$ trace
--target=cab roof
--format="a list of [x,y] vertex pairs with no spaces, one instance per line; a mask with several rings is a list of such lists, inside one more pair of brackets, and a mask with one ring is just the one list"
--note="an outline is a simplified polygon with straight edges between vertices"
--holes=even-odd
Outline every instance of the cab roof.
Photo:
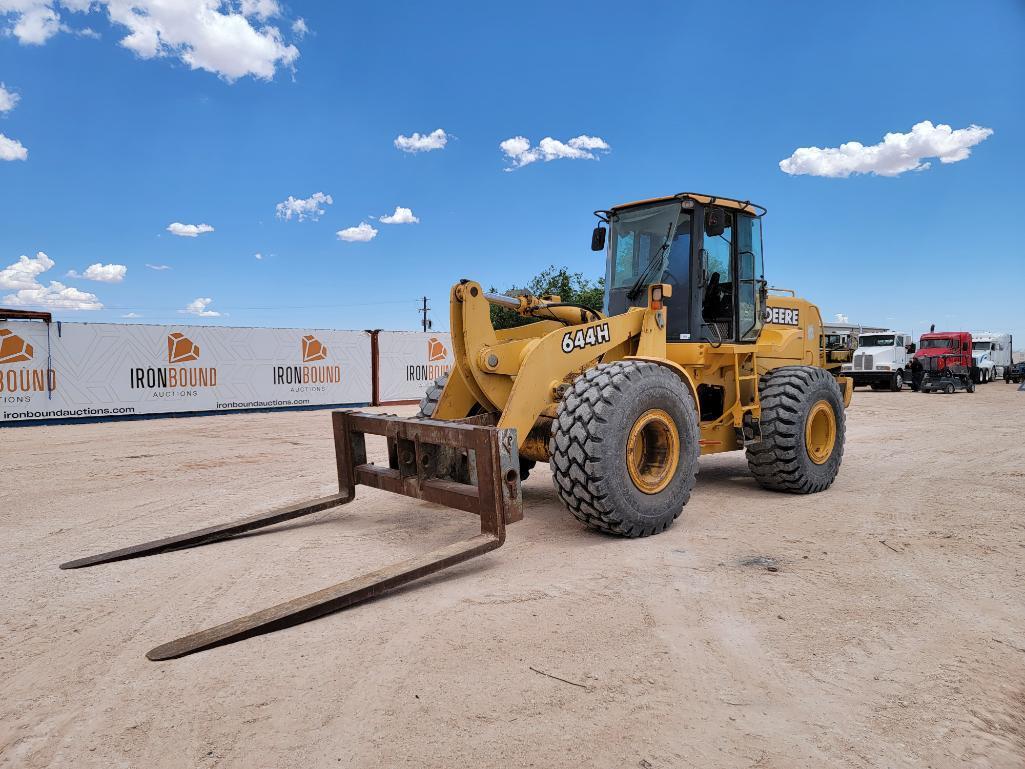
[[704,205],[712,204],[757,216],[763,216],[768,211],[764,207],[749,201],[744,201],[718,196],[689,192],[682,192],[674,195],[640,200],[614,206],[611,210],[615,212],[632,207],[671,201],[688,199]]

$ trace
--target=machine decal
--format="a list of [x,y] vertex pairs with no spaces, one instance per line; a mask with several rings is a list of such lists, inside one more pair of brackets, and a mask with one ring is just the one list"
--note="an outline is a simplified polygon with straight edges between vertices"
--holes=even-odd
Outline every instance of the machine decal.
[[564,353],[570,354],[576,349],[582,349],[588,346],[593,346],[610,342],[610,331],[608,322],[602,324],[571,332],[567,332],[563,337],[561,346]]
[[795,326],[800,326],[800,313],[799,309],[795,309],[766,306],[764,313],[764,323],[771,324]]

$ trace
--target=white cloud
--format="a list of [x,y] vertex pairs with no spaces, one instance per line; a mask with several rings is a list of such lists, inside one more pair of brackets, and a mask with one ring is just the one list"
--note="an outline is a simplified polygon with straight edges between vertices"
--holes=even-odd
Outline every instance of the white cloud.
[[0,270],[0,288],[14,289],[15,293],[9,294],[3,297],[4,303],[15,307],[19,306],[40,307],[51,309],[80,310],[97,310],[103,307],[96,295],[67,286],[57,281],[50,281],[49,285],[45,286],[38,282],[37,278],[55,265],[54,261],[43,252],[38,252],[35,257],[21,256],[18,261]]
[[176,57],[193,69],[200,69],[214,73],[230,82],[245,76],[271,80],[278,67],[291,68],[300,55],[295,45],[285,43],[278,28],[265,22],[281,14],[277,0],[242,0],[238,3],[213,0],[59,0],[0,0],[0,17],[9,19],[8,31],[23,44],[42,44],[61,31],[89,35],[93,30],[73,29],[65,23],[59,9],[76,12],[105,9],[111,23],[126,28],[127,33],[119,43],[142,58]]
[[608,143],[599,137],[581,135],[564,142],[548,137],[543,138],[536,147],[532,147],[530,141],[522,136],[513,137],[500,143],[499,147],[512,165],[504,170],[510,171],[540,160],[547,162],[558,159],[599,159],[595,152],[606,154],[612,150]]
[[151,264],[147,263],[145,266],[150,269],[156,271],[161,271],[173,269],[169,265],[159,264]]
[[18,140],[12,139],[0,133],[0,160],[8,161],[19,160],[26,160],[28,156],[28,150]]
[[366,222],[361,222],[359,225],[341,230],[336,233],[338,239],[350,242],[367,242],[373,239],[378,234],[378,230],[370,225]]
[[909,133],[887,133],[879,144],[867,146],[855,141],[845,143],[835,148],[806,147],[797,149],[789,158],[780,161],[779,168],[787,174],[845,178],[853,174],[870,174],[891,177],[910,171],[921,171],[930,168],[930,163],[924,162],[926,158],[937,158],[944,164],[958,162],[969,157],[972,148],[993,134],[992,129],[974,125],[961,129],[953,129],[947,124],[934,125],[928,120],[914,125]]
[[393,214],[381,216],[378,220],[384,224],[400,224],[419,223],[419,218],[414,215],[410,208],[397,206]]
[[67,276],[73,278],[85,279],[100,282],[115,283],[119,283],[123,281],[127,272],[127,268],[125,265],[96,263],[88,266],[84,273],[80,274],[73,270],[68,272]]
[[279,6],[276,0],[241,0],[241,8],[243,16],[255,16],[262,21],[280,15],[281,11]]
[[300,199],[290,196],[283,202],[276,204],[276,217],[289,220],[294,216],[301,222],[307,219],[316,221],[326,212],[322,206],[334,204],[331,195],[320,192],[316,192],[308,198]]
[[207,309],[213,300],[208,297],[199,297],[178,312],[184,314],[189,314],[201,317],[220,317],[221,313],[214,310]]
[[121,315],[121,318],[128,319],[137,319],[143,317],[139,314],[134,312],[131,312]]
[[169,232],[177,236],[194,238],[201,234],[213,232],[215,228],[207,224],[185,224],[178,222],[173,222],[165,229]]
[[98,310],[104,308],[96,295],[71,287],[66,286],[58,281],[52,281],[45,287],[41,285],[35,288],[19,290],[16,294],[6,295],[2,301],[12,306],[19,306],[42,307],[50,309],[79,310]]
[[442,149],[446,146],[449,137],[443,129],[439,128],[429,134],[423,135],[415,132],[410,136],[399,135],[394,141],[394,146],[402,151],[409,153],[425,152]]
[[849,323],[849,316],[845,314],[841,313],[836,313],[835,318],[836,322],[840,323],[845,324]]
[[41,45],[61,30],[60,17],[55,9],[53,0],[0,0],[0,17],[10,17],[11,24],[6,31],[16,37],[22,45]]
[[37,277],[53,267],[55,263],[48,255],[40,251],[34,257],[20,256],[18,261],[0,270],[0,288],[9,289],[30,289],[38,286]]
[[300,39],[307,35],[309,31],[307,24],[303,18],[297,18],[292,25],[292,31],[295,36]]
[[254,254],[254,258],[257,260],[263,260],[264,256],[260,253],[258,252]]
[[14,109],[20,99],[20,95],[7,89],[5,83],[0,82],[0,113],[8,112]]

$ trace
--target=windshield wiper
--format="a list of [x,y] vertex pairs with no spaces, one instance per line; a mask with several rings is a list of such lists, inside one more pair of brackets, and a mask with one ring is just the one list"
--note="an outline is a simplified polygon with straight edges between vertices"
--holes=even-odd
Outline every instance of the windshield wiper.
[[632,301],[638,296],[645,286],[650,278],[656,263],[660,267],[659,272],[662,272],[663,259],[665,252],[669,245],[672,232],[675,222],[670,222],[664,242],[638,278],[627,293],[628,300]]

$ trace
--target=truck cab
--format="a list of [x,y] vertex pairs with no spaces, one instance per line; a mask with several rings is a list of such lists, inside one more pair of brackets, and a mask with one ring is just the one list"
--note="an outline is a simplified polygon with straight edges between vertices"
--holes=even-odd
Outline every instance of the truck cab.
[[973,363],[977,377],[976,382],[982,384],[998,379],[1009,380],[1009,372],[1011,364],[1011,338],[1009,334],[998,334],[986,332],[973,333],[972,349]]
[[968,332],[938,332],[932,331],[921,336],[919,346],[910,364],[912,388],[916,390],[921,389],[925,379],[942,377],[974,383],[974,366],[972,354],[972,335]]
[[866,333],[858,336],[857,345],[851,362],[843,365],[842,370],[843,375],[851,377],[855,387],[868,385],[877,390],[887,389],[898,392],[909,380],[909,362],[916,347],[909,332],[886,331],[877,333]]

